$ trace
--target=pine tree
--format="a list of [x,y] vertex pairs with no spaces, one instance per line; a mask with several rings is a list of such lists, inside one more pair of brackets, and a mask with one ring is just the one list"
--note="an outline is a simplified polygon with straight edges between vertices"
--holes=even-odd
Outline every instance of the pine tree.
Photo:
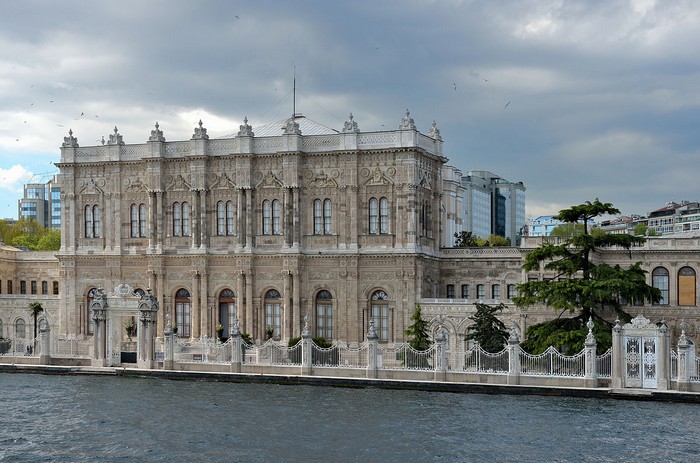
[[480,303],[476,303],[476,313],[468,318],[474,322],[466,338],[472,340],[479,342],[481,348],[488,352],[500,352],[504,347],[507,341],[509,334],[503,322],[497,318],[496,313],[501,311],[506,307],[502,303],[496,306]]
[[431,347],[432,343],[428,330],[428,324],[422,317],[420,304],[416,304],[416,307],[414,313],[411,318],[413,322],[404,332],[405,336],[409,337],[409,345],[414,349],[420,351],[426,351]]

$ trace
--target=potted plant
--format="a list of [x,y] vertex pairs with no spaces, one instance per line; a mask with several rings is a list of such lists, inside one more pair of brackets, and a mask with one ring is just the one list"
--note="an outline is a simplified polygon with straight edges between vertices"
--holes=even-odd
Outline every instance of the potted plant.
[[273,337],[274,333],[274,327],[270,325],[267,325],[265,329],[267,339],[271,339]]
[[223,327],[221,324],[217,324],[216,326],[216,330],[217,336],[220,340],[223,340]]
[[176,322],[172,322],[174,323],[171,323],[172,332],[175,334],[177,334],[178,330],[178,327]]

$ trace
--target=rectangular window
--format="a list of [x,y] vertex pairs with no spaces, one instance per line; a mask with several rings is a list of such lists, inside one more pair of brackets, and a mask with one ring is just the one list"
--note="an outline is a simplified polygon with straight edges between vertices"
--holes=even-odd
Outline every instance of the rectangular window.
[[470,296],[470,285],[466,284],[463,284],[461,287],[461,295],[462,299],[468,299]]
[[449,299],[454,299],[455,294],[454,293],[454,285],[452,284],[448,284],[446,288],[446,297]]
[[59,282],[57,281],[53,281],[53,294],[55,295],[59,295]]
[[31,281],[30,284],[30,288],[32,296],[37,294],[37,281]]
[[9,294],[13,294],[13,284],[12,280],[7,280],[7,293]]
[[497,300],[499,300],[501,297],[501,288],[499,284],[496,284],[492,285],[492,299]]
[[42,294],[44,295],[48,294],[48,282],[46,281],[42,281]]
[[27,290],[26,285],[26,281],[22,280],[20,282],[20,294],[26,294]]
[[281,336],[281,304],[277,303],[265,303],[265,313],[266,329],[271,326],[273,329],[273,336],[277,337]]
[[484,299],[485,297],[485,285],[481,284],[478,284],[476,288],[477,292],[477,296],[476,294],[477,299]]
[[507,297],[508,299],[512,299],[517,296],[517,292],[516,285],[514,284],[509,284],[507,287]]
[[316,308],[317,317],[316,322],[316,336],[323,337],[329,341],[333,338],[332,331],[332,304],[328,303],[317,303]]
[[191,315],[191,309],[190,302],[176,302],[176,320],[178,331],[178,335],[181,337],[190,337]]
[[384,304],[372,304],[371,309],[371,315],[374,321],[375,326],[378,336],[379,341],[389,341],[389,327],[388,306]]

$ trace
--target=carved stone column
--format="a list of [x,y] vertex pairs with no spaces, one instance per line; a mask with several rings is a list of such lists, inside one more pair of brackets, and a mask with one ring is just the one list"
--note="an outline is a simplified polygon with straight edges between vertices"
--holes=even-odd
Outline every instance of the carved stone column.
[[[246,325],[246,312],[245,308],[243,304],[244,285],[245,275],[244,271],[239,271],[237,280],[236,299],[236,310],[237,314],[236,316],[240,321],[244,328],[244,330],[247,330]],[[246,331],[249,333],[251,331]]]
[[[190,222],[191,246],[192,249],[196,249],[198,245],[199,224],[198,215],[197,211],[199,210],[198,203],[198,198],[200,191],[196,189],[191,189],[191,199]],[[183,212],[183,221],[184,219],[184,210]]]
[[155,247],[156,243],[156,226],[155,222],[156,218],[156,213],[155,209],[156,205],[155,192],[153,191],[148,191],[148,219],[147,223],[148,231],[148,246],[147,251],[152,252]]
[[[244,190],[240,188],[236,190],[236,200],[237,200],[235,229],[236,236],[236,240],[237,248],[241,248],[245,246],[245,230],[244,197]],[[240,292],[239,295],[240,298]]]
[[246,293],[245,315],[246,323],[246,331],[252,335],[254,335],[253,326],[253,272],[249,270],[245,273]]
[[200,335],[199,325],[198,321],[200,318],[199,283],[199,271],[195,269],[192,273],[191,287],[192,286],[191,302],[190,327],[190,336],[197,339]]
[[249,251],[252,249],[253,243],[253,224],[252,215],[254,212],[252,202],[252,190],[248,189],[250,190],[246,190],[246,214],[245,212],[246,220],[246,226],[245,249]]
[[163,249],[163,242],[164,236],[163,232],[164,228],[163,220],[164,216],[164,204],[163,191],[157,190],[159,191],[155,191],[156,199],[156,253],[162,253]]
[[200,192],[200,250],[206,250],[208,243],[208,237],[207,204],[207,190],[203,188]]
[[293,325],[292,336],[297,338],[300,334],[301,326],[300,303],[300,283],[299,270],[292,271],[292,327]]
[[209,335],[208,328],[208,271],[202,271],[200,275],[201,288],[200,301],[200,333]]

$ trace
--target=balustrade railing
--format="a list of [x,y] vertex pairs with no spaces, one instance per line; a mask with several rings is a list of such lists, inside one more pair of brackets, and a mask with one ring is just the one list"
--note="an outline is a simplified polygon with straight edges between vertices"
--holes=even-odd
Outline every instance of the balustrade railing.
[[559,353],[552,345],[544,352],[537,355],[530,354],[521,350],[520,353],[520,361],[521,369],[520,374],[524,375],[543,376],[580,377],[584,377],[585,373],[585,351],[583,350],[573,356],[569,356]]

